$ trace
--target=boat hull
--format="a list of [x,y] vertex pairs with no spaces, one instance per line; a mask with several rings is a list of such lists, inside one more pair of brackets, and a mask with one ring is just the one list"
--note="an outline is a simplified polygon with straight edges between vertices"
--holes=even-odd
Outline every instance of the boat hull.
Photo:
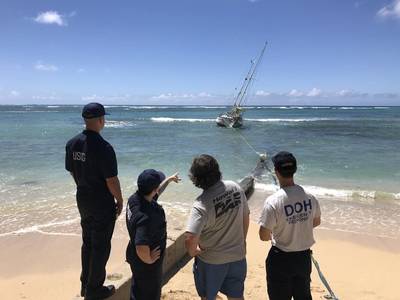
[[238,128],[242,126],[243,125],[243,121],[241,116],[236,117],[232,117],[224,114],[225,115],[221,115],[216,118],[216,124],[221,127],[234,128]]

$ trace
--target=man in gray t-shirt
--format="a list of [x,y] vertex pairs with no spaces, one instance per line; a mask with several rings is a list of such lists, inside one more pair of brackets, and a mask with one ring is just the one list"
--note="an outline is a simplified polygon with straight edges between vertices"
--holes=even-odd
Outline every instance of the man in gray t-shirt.
[[275,172],[279,181],[281,189],[266,199],[263,210],[258,222],[260,226],[259,233],[261,240],[265,241],[272,240],[272,246],[266,261],[268,295],[270,300],[280,300],[285,299],[306,300],[312,300],[310,290],[311,258],[310,247],[315,243],[313,235],[313,228],[319,225],[321,213],[319,204],[315,197],[306,193],[302,187],[294,183],[293,176],[297,169],[297,163],[295,158],[291,153],[282,151],[273,157]]
[[246,274],[246,248],[245,243],[249,222],[249,210],[245,193],[238,184],[232,181],[222,181],[217,161],[211,156],[203,154],[194,159],[190,171],[191,179],[196,186],[202,188],[204,192],[195,200],[188,222],[186,233],[186,247],[190,255],[195,257],[194,268],[194,279],[199,296],[203,299],[214,299],[219,291],[225,294],[230,299],[242,299]]

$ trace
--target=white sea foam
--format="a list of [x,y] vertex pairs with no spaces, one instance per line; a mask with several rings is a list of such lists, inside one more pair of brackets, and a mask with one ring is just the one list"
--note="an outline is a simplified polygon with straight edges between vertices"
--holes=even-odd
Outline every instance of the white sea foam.
[[370,110],[374,108],[372,107],[349,107],[346,106],[342,107],[338,107],[338,109],[343,110]]
[[286,118],[261,118],[257,119],[251,118],[245,119],[246,121],[257,122],[314,122],[321,121],[336,120],[340,120],[336,118],[298,118],[294,119]]
[[48,105],[47,108],[58,108],[61,106],[53,105]]
[[70,233],[58,233],[51,231],[48,232],[43,229],[50,228],[51,228],[59,226],[66,226],[79,223],[80,222],[80,218],[74,218],[76,219],[65,220],[67,221],[55,222],[51,222],[43,224],[39,224],[19,229],[14,231],[3,233],[0,234],[0,237],[4,236],[15,235],[30,233],[38,233],[56,235],[72,235],[76,236],[78,234]]
[[53,113],[60,112],[55,110],[50,111],[40,110],[26,110],[24,111],[7,111],[7,113]]
[[182,106],[178,106],[179,108],[196,109],[224,109],[229,107],[227,106],[222,106],[224,105],[219,106],[215,106],[209,105],[210,106],[204,105],[186,105]]
[[126,106],[126,108],[134,110],[147,109],[168,109],[172,107],[167,106]]
[[217,109],[228,108],[225,106],[200,106],[200,108],[209,109]]
[[[356,190],[335,189],[316,186],[310,186],[307,185],[303,186],[306,191],[317,197],[326,198],[333,198],[336,200],[348,201],[352,201],[357,200],[363,202],[368,202],[393,200],[397,202],[400,198],[400,193],[391,193],[378,191]],[[263,190],[271,193],[275,192],[279,188],[275,185],[271,184],[256,183],[255,188]]]
[[212,122],[216,120],[214,119],[205,119],[187,118],[179,118],[161,117],[153,117],[152,116],[151,121],[156,122]]
[[131,122],[127,121],[119,121],[107,120],[105,126],[105,127],[110,128],[119,128],[130,127],[135,126],[135,124]]

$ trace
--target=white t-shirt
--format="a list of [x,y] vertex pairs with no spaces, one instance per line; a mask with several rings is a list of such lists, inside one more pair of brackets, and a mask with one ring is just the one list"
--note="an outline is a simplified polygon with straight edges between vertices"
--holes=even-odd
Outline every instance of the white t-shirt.
[[302,187],[298,185],[284,187],[266,199],[264,205],[263,210],[259,219],[258,224],[263,227],[269,229],[272,233],[272,245],[286,252],[301,251],[309,249],[315,242],[313,235],[313,219],[321,215],[319,203],[313,195],[306,193]]

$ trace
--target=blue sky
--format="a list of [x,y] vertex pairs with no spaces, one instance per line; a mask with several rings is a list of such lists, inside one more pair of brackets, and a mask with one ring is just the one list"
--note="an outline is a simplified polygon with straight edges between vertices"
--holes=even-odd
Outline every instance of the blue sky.
[[379,1],[375,0],[313,0],[299,1],[243,0],[75,1],[37,1],[1,0],[0,5],[0,104],[51,103],[79,104],[95,101],[111,104],[214,104],[231,103],[233,95],[247,71],[251,59],[257,56],[266,39],[269,43],[247,103],[270,105],[290,104],[315,105],[400,105],[400,0]]

